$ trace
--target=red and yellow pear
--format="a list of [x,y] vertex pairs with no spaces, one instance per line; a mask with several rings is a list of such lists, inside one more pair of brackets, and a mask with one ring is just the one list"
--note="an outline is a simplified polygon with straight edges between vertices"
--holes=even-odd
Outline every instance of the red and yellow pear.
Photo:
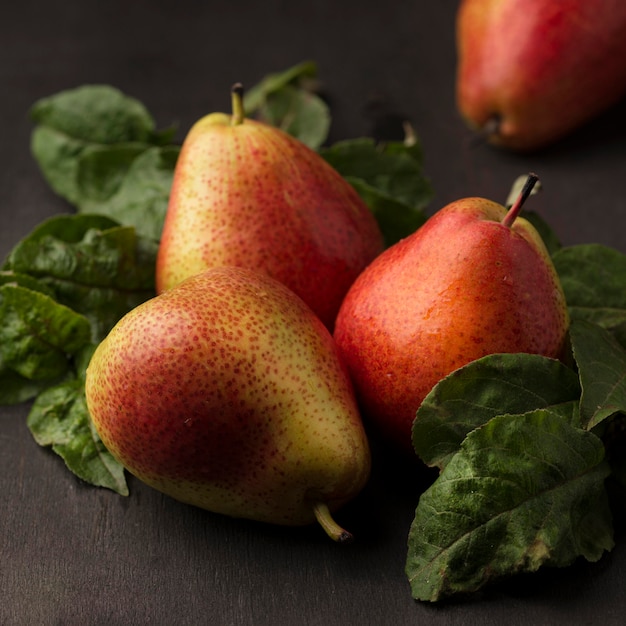
[[435,384],[454,370],[487,354],[507,352],[527,352],[558,358],[564,354],[569,321],[566,303],[559,279],[543,242],[534,227],[518,214],[536,179],[532,175],[518,199],[508,211],[500,204],[478,197],[461,199],[446,206],[433,215],[420,229],[383,252],[357,279],[346,296],[337,318],[334,337],[351,374],[364,415],[373,426],[401,449],[411,451],[411,430],[417,409]]
[[273,126],[244,117],[241,85],[234,85],[232,92],[233,114],[213,113],[195,123],[185,139],[176,167],[157,260],[156,283],[158,294],[169,289],[186,278],[211,267],[233,265],[261,270],[286,285],[308,303],[330,330],[345,293],[360,271],[383,250],[383,238],[375,218],[350,184],[318,154],[297,139]]
[[367,482],[370,469],[369,448],[349,377],[330,333],[308,305],[284,285],[261,272],[232,266],[209,269],[188,279],[128,312],[97,348],[89,364],[86,377],[86,399],[93,423],[107,449],[125,468],[148,485],[176,499],[220,514],[283,525],[301,525],[319,521],[331,538],[342,542],[351,536],[333,520],[331,513],[356,496]]
[[626,94],[626,3],[621,0],[477,0],[462,0],[457,15],[457,39],[458,61],[456,85],[458,107],[462,116],[494,144],[521,151],[543,148],[568,134],[614,104]]

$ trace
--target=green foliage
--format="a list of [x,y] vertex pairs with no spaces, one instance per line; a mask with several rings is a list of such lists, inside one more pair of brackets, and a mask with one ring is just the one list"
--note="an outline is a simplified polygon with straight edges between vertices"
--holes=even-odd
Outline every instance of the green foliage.
[[[413,445],[418,455],[426,464],[443,469],[452,456],[458,452],[462,442],[470,432],[492,418],[503,413],[521,413],[539,408],[548,408],[577,400],[580,395],[580,385],[576,373],[558,361],[537,355],[525,354],[493,354],[474,361],[450,374],[436,385],[420,406],[413,424]],[[576,409],[569,419],[573,425],[578,425]]]
[[18,285],[6,284],[0,287],[0,363],[2,369],[11,371],[29,380],[36,381],[52,381],[61,377],[69,370],[68,355],[74,354],[90,339],[91,331],[89,322],[86,318],[38,291],[31,290]]
[[[174,167],[179,148],[171,144],[174,131],[156,131],[153,119],[143,104],[108,85],[88,85],[63,91],[37,101],[31,109],[31,117],[36,124],[31,137],[31,149],[44,177],[54,191],[64,198],[79,211],[97,212],[119,217],[121,195],[124,201],[131,197],[135,206],[133,212],[137,218],[137,205],[145,205],[149,214],[137,221],[123,222],[137,226],[139,233],[158,239],[161,231]],[[150,157],[143,156],[150,151]]]
[[180,150],[178,146],[149,147],[137,155],[124,171],[124,175],[118,182],[115,168],[107,168],[107,160],[112,156],[106,153],[95,158],[95,153],[82,160],[79,175],[81,189],[86,191],[84,199],[80,206],[80,212],[105,214],[125,225],[135,227],[138,234],[156,241],[160,240],[176,163]]
[[244,108],[247,115],[252,115],[264,122],[281,129],[297,138],[312,149],[317,150],[327,139],[331,121],[330,109],[316,91],[318,85],[316,64],[312,62],[303,62],[282,72],[269,74],[244,95]]
[[307,84],[316,83],[318,72],[317,64],[312,61],[304,61],[285,70],[268,74],[256,85],[246,91],[245,98],[245,108],[246,114],[250,115],[260,110],[271,96],[286,87],[291,86],[296,86],[305,89]]
[[109,488],[122,495],[128,495],[128,490],[122,466],[114,459],[105,447],[94,428],[89,416],[84,391],[84,381],[74,378],[47,389],[37,397],[27,419],[27,424],[38,445],[51,447],[65,462],[69,470],[80,478],[93,485]]
[[553,255],[553,261],[561,281],[572,319],[585,319],[623,335],[622,326],[626,325],[626,256],[618,251],[599,244],[582,244],[563,248]]
[[577,320],[572,323],[570,331],[573,349],[578,368],[582,390],[580,405],[581,420],[585,428],[590,429],[595,427],[604,420],[618,413],[626,413],[626,351],[612,334],[598,325],[584,320]]
[[0,403],[11,404],[35,398],[27,423],[36,441],[43,446],[51,446],[74,474],[91,484],[110,488],[121,494],[127,493],[123,469],[105,449],[90,421],[84,397],[84,376],[90,355],[95,346],[124,314],[153,295],[157,244],[154,240],[138,236],[133,226],[122,226],[107,216],[79,214],[60,216],[46,220],[15,246],[8,256],[0,273]]
[[36,281],[60,303],[85,316],[92,325],[92,341],[100,341],[124,314],[154,294],[154,274],[158,245],[152,238],[139,237],[134,226],[122,226],[106,216],[80,214],[53,217],[42,223],[13,248],[3,268]]
[[436,601],[451,595],[476,591],[489,582],[515,573],[536,571],[542,565],[566,566],[580,556],[594,562],[613,546],[611,515],[603,482],[609,473],[601,440],[593,434],[569,424],[569,408],[564,408],[564,416],[550,410],[539,409],[518,415],[498,415],[469,433],[433,485],[422,494],[410,532],[406,570],[414,597],[421,600]]
[[369,138],[340,141],[329,148],[320,150],[320,154],[347,180],[351,183],[364,201],[370,208],[377,220],[385,238],[385,242],[388,247],[416,230],[428,219],[424,211],[432,198],[432,187],[423,172],[422,162],[423,158],[419,143],[408,143],[395,142],[379,145]]
[[602,437],[606,420],[626,412],[626,351],[609,331],[590,321],[577,319],[570,326],[573,369],[547,357],[519,354],[490,355],[458,369],[436,385],[417,412],[413,428],[414,449],[426,464],[438,466],[442,471],[429,489],[421,495],[410,535],[407,570],[415,598],[432,601],[477,590],[494,579],[536,569],[543,565],[564,566],[581,557],[594,561],[613,546],[612,518],[603,481],[614,471],[623,469],[620,464],[611,467],[605,459],[605,447]]

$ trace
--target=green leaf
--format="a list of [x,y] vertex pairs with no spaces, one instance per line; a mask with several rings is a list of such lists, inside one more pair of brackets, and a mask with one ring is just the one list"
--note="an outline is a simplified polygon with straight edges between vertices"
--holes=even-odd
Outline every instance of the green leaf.
[[[11,369],[9,365],[0,356],[0,405],[7,405],[20,403],[31,399],[56,381],[54,374],[41,380],[31,380]],[[26,274],[22,274],[11,271],[0,271],[0,286],[4,285],[17,286],[40,293],[49,297],[54,297],[53,291],[43,284]],[[62,368],[64,374],[66,369],[64,364]],[[4,318],[0,318],[1,325]]]
[[27,274],[24,274],[10,270],[0,270],[0,286],[5,284],[24,287],[28,289],[42,293],[51,297],[54,297],[54,292],[48,287]]
[[584,244],[563,248],[554,254],[553,261],[562,284],[572,319],[585,319],[608,329],[615,328],[626,322],[626,256],[618,251],[599,244]]
[[116,222],[107,217],[83,214],[58,216],[45,221],[18,244],[9,255],[6,265],[14,271],[36,277],[39,282],[53,291],[58,301],[85,316],[91,323],[93,341],[100,341],[122,316],[136,306],[154,295],[154,275],[158,243],[151,239],[138,237],[134,228],[118,226]]
[[424,210],[432,198],[432,187],[423,172],[421,146],[417,141],[410,143],[392,142],[384,144],[377,144],[369,137],[337,142],[330,147],[320,150],[321,156],[353,185],[364,201],[371,209],[377,220],[385,238],[385,244],[389,246],[413,232],[425,222],[427,217]]
[[123,468],[110,454],[100,439],[90,419],[85,398],[83,382],[77,378],[60,384],[41,393],[35,401],[27,419],[27,425],[38,444],[42,446],[51,446],[53,451],[63,458],[68,468],[76,475],[90,484],[111,489],[122,495],[129,495]]
[[254,116],[261,121],[279,128],[298,139],[315,150],[321,146],[327,138],[330,126],[330,114],[327,104],[316,94],[317,82],[317,67],[314,62],[306,61],[281,72],[266,75],[259,83],[244,93],[244,109],[247,116]]
[[315,94],[292,86],[285,86],[280,90],[270,94],[260,107],[257,114],[258,118],[266,123],[276,127],[295,137],[313,150],[317,150],[327,138],[330,126],[330,115],[327,104]]
[[593,433],[576,428],[550,411],[541,409],[526,414],[496,416],[482,427],[471,432],[435,482],[421,495],[410,531],[406,570],[414,599],[436,601],[449,596],[476,591],[492,581],[521,572],[533,572],[543,565],[567,566],[580,556],[594,562],[613,547],[612,520],[603,483],[609,472],[602,443]]
[[35,103],[31,109],[31,116],[36,125],[31,136],[31,150],[45,178],[54,191],[78,208],[89,202],[101,202],[112,196],[120,187],[130,166],[139,155],[153,146],[163,146],[173,138],[172,130],[156,131],[153,119],[143,104],[108,85],[86,85],[81,87],[60,92]]
[[98,346],[98,343],[90,343],[84,345],[74,356],[74,363],[75,375],[78,381],[84,385],[86,378],[86,372],[92,356]]
[[582,390],[580,405],[580,414],[586,428],[591,429],[608,417],[620,412],[626,412],[626,351],[610,332],[596,324],[585,320],[576,320],[571,323],[570,332],[573,353],[578,367]]
[[[180,150],[176,145],[147,149],[129,165],[113,194],[109,195],[104,191],[100,200],[95,191],[82,194],[86,199],[82,201],[79,210],[88,213],[96,213],[108,216],[127,226],[134,226],[140,236],[158,241],[161,235],[169,198],[176,163]],[[81,169],[81,188],[85,185],[97,186],[99,180],[104,186],[109,184],[97,170],[97,164],[91,164],[96,166],[96,171],[86,172]]]
[[361,198],[373,213],[383,235],[386,248],[412,233],[425,223],[427,217],[422,211],[414,209],[360,179],[345,176],[346,180],[353,186]]
[[135,143],[124,143],[111,146],[95,145],[86,147],[77,163],[77,168],[75,180],[78,193],[77,206],[87,212],[98,212],[88,209],[92,205],[101,204],[113,196],[120,188],[135,160],[148,149],[145,144]]
[[361,179],[404,204],[419,209],[424,208],[431,199],[432,189],[422,170],[423,155],[419,142],[412,143],[390,142],[378,145],[372,138],[360,138],[340,141],[327,148],[321,150],[320,154],[334,167],[345,176]]
[[91,330],[88,319],[43,294],[17,285],[5,284],[0,287],[0,370],[9,370],[31,381],[53,381],[64,375],[69,369],[69,356],[75,353],[90,341]]
[[252,115],[265,103],[268,97],[286,87],[291,85],[300,86],[304,83],[317,77],[317,66],[315,62],[309,61],[305,61],[291,67],[284,71],[266,75],[260,82],[245,92],[244,102],[245,111],[247,115]]
[[85,148],[85,142],[74,139],[52,128],[41,126],[34,129],[31,136],[31,151],[40,168],[47,183],[57,194],[72,204],[77,204],[81,199],[77,187],[76,180],[80,155]]
[[[580,396],[580,387],[576,373],[557,360],[537,355],[521,354],[495,354],[486,356],[458,369],[439,382],[426,397],[418,410],[413,424],[412,437],[414,448],[419,457],[428,465],[443,468],[459,449],[463,440],[468,433],[498,415],[522,413],[536,409],[577,402]],[[576,406],[571,405],[569,419],[573,425],[578,425]]]
[[48,218],[39,224],[13,248],[5,263],[5,268],[12,268],[15,264],[15,258],[21,246],[31,243],[35,244],[47,237],[59,239],[68,243],[75,243],[80,242],[89,230],[105,230],[119,226],[119,223],[109,217],[96,215],[64,215]]
[[149,142],[152,138],[155,128],[154,120],[141,102],[124,94],[120,90],[108,85],[84,85],[79,87],[62,91],[54,95],[40,99],[32,107],[30,113],[32,119],[39,124],[55,129],[69,136],[92,143],[111,144],[132,141]]

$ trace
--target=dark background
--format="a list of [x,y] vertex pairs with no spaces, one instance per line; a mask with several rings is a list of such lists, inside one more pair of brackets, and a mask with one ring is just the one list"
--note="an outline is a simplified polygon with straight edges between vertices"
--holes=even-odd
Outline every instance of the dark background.
[[[45,217],[72,210],[45,185],[29,152],[30,123],[26,112],[36,99],[86,83],[110,83],[142,101],[154,115],[160,128],[178,123],[180,141],[192,123],[207,112],[230,109],[229,88],[236,80],[252,86],[267,74],[308,59],[315,60],[333,111],[332,141],[372,134],[372,108],[411,121],[423,143],[426,170],[436,193],[430,212],[461,196],[479,195],[503,202],[514,178],[533,169],[540,175],[544,190],[531,204],[554,227],[564,244],[600,242],[625,251],[626,105],[625,101],[559,144],[539,154],[517,156],[477,143],[459,118],[454,105],[454,21],[457,5],[455,1],[326,2],[302,3],[274,0],[259,2],[132,0],[41,2],[21,0],[3,8],[0,33],[0,258]],[[0,624],[215,624],[219,625],[450,624],[624,624],[626,612],[626,548],[619,518],[615,549],[596,564],[580,563],[564,570],[547,570],[499,584],[472,600],[436,606],[413,602],[404,573],[407,533],[424,479],[417,467],[396,462],[385,450],[375,450],[375,471],[367,490],[336,517],[357,536],[351,546],[335,546],[318,528],[286,529],[227,519],[177,503],[131,479],[128,499],[81,483],[68,472],[58,456],[37,446],[24,424],[29,405],[0,408]]]

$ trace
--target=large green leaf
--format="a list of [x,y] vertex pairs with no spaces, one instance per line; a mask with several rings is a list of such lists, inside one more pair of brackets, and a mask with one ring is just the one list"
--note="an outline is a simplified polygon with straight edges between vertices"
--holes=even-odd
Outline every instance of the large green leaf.
[[402,238],[412,233],[426,221],[427,217],[424,211],[432,198],[432,188],[423,171],[421,146],[416,139],[406,143],[396,142],[376,144],[370,137],[338,142],[329,147],[320,150],[320,154],[347,180],[351,183],[374,214],[384,235],[386,246],[392,245]]
[[[79,187],[83,192],[83,199],[78,207],[81,212],[96,213],[109,216],[125,226],[134,226],[139,235],[156,241],[160,239],[167,208],[176,163],[180,150],[179,146],[149,147],[139,155],[124,169],[119,177],[114,167],[93,160],[82,160],[78,176]],[[120,179],[113,182],[108,180],[108,176]],[[109,188],[115,188],[112,193]]]
[[[437,384],[427,396],[418,410],[413,425],[413,445],[419,457],[428,465],[443,468],[452,456],[458,451],[463,440],[470,431],[482,425],[495,416],[506,413],[520,413],[570,402],[580,397],[580,387],[576,373],[559,361],[538,355],[521,354],[494,354],[479,359],[453,372]],[[573,424],[577,425],[578,416],[576,409],[570,417]]]
[[596,324],[585,320],[576,320],[571,323],[570,333],[573,351],[579,372],[582,389],[580,408],[581,419],[586,428],[592,428],[607,418],[619,412],[626,413],[626,351],[610,332]]
[[553,255],[553,260],[562,284],[572,319],[586,319],[611,330],[626,322],[626,255],[614,249],[598,244],[582,244],[563,248]]
[[125,179],[128,169],[137,157],[152,147],[170,144],[173,138],[173,131],[157,131],[152,116],[141,102],[108,85],[84,85],[76,88],[65,90],[36,102],[31,109],[31,116],[36,125],[31,136],[31,149],[44,177],[53,190],[76,207],[82,207],[91,202],[102,202],[116,193]]
[[410,532],[406,571],[415,599],[436,601],[451,595],[473,592],[490,582],[520,572],[533,572],[543,565],[567,566],[580,556],[594,562],[613,546],[612,520],[603,483],[609,472],[602,443],[593,433],[577,428],[551,410],[543,409],[520,415],[499,415],[470,433],[438,478],[420,498]]

